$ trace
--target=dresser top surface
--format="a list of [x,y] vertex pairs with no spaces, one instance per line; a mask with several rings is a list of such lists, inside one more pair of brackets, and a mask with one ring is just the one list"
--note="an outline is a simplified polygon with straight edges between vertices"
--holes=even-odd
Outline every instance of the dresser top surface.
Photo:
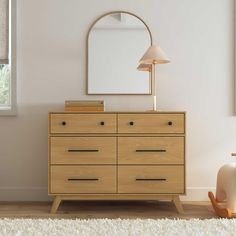
[[51,114],[184,114],[187,112],[183,111],[130,111],[132,112],[126,111],[113,111],[97,112],[78,112],[60,111],[56,111],[54,112],[48,112]]

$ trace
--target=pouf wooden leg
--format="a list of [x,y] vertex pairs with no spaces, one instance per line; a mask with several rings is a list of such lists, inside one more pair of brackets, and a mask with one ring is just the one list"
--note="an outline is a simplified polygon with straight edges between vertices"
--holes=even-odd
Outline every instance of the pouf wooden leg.
[[235,217],[234,213],[233,215],[230,209],[221,207],[218,203],[214,196],[214,194],[212,192],[208,192],[208,195],[211,201],[213,207],[217,215],[224,218],[228,218]]

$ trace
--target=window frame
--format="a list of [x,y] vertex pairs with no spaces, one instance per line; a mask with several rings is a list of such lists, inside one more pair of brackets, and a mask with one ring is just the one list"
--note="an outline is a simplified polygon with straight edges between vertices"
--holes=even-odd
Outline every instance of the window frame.
[[233,3],[234,4],[233,7],[234,12],[233,14],[234,20],[233,18],[234,31],[233,35],[234,39],[233,38],[234,46],[234,50],[233,54],[234,53],[233,57],[234,61],[233,74],[234,79],[233,82],[233,99],[234,97],[233,106],[234,106],[233,109],[233,115],[236,116],[236,0],[234,0]]
[[17,73],[16,53],[16,8],[17,0],[9,0],[9,24],[10,28],[9,35],[9,56],[10,76],[10,107],[0,107],[0,116],[13,116],[17,115],[17,103],[16,82],[16,71]]

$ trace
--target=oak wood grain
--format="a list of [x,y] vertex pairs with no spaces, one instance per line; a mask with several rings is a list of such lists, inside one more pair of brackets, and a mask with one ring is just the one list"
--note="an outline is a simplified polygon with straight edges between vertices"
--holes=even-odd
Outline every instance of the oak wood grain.
[[75,193],[77,194],[82,193],[116,193],[116,166],[59,166],[51,165],[51,193],[56,193],[60,196],[60,193],[68,193],[66,194]]
[[[96,114],[71,114],[63,113],[61,114],[51,114],[50,123],[50,132],[53,133],[115,133],[116,131],[116,115],[114,114],[106,114],[102,113]],[[104,122],[104,125],[101,124],[101,122]]]
[[158,114],[118,114],[118,133],[163,133],[167,134],[169,133],[180,134],[185,132],[184,127],[184,114],[160,114],[156,113]]
[[155,193],[172,194],[176,193],[177,194],[184,194],[184,166],[118,166],[118,193]]
[[50,156],[51,154],[51,164],[116,164],[116,137],[51,137],[50,139],[51,151]]
[[184,164],[184,137],[118,137],[118,164]]

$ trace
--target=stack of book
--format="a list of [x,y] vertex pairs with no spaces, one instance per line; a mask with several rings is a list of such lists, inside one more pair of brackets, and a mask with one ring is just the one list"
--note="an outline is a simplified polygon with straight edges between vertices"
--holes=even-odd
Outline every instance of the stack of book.
[[104,101],[98,100],[66,100],[65,103],[65,111],[74,112],[103,112],[104,110]]

